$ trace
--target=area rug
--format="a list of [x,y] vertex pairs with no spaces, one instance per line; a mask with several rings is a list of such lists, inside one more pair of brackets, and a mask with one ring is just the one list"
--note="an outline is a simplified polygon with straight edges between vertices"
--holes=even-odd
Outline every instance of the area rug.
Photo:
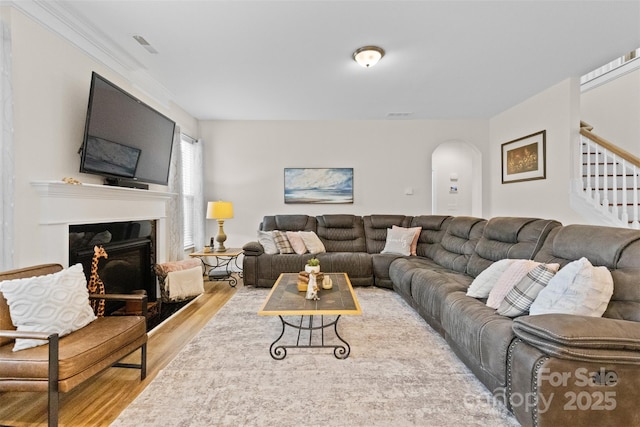
[[262,317],[257,314],[268,293],[268,289],[240,288],[232,298],[176,357],[120,415],[112,426],[414,426],[518,426],[515,419],[453,354],[444,340],[393,291],[375,288],[355,288],[362,310],[362,316],[342,316],[338,332],[351,346],[350,356],[344,360],[335,359],[332,349],[290,349],[285,360],[274,360],[269,353],[269,347],[282,331],[278,317]]

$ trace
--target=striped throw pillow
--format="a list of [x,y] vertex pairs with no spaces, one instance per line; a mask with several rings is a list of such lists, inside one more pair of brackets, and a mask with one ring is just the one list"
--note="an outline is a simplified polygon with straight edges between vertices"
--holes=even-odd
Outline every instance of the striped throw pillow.
[[273,232],[273,237],[277,248],[280,254],[293,254],[294,250],[289,241],[285,232],[277,230]]
[[497,311],[498,314],[509,317],[516,317],[528,313],[531,306],[538,294],[549,282],[559,269],[559,264],[541,264],[535,267],[512,288],[502,301]]

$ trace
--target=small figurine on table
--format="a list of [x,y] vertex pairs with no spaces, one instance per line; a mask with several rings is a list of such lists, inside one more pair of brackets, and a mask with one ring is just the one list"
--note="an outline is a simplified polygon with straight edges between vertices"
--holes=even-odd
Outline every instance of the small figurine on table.
[[320,299],[318,295],[318,290],[319,290],[316,278],[316,274],[314,273],[310,273],[309,276],[309,281],[305,298],[309,300],[314,300],[316,301]]

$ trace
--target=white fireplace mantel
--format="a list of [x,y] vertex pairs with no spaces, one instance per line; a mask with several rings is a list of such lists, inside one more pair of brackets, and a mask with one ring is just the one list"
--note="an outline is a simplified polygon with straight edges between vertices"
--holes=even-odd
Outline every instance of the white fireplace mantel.
[[68,266],[68,241],[69,225],[145,220],[156,220],[157,258],[159,262],[165,259],[166,249],[166,207],[169,200],[178,195],[173,193],[91,184],[68,184],[61,181],[34,181],[30,183],[37,192],[40,200],[39,221],[46,253],[59,255],[56,261]]

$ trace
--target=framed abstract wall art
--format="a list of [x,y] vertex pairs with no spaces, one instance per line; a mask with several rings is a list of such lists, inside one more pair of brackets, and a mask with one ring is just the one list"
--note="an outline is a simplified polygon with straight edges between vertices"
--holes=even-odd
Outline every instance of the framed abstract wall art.
[[542,179],[546,179],[546,129],[539,132],[508,142],[502,144],[501,148],[502,180],[502,184]]
[[353,203],[353,168],[284,168],[284,199],[285,203],[315,203],[344,204]]

